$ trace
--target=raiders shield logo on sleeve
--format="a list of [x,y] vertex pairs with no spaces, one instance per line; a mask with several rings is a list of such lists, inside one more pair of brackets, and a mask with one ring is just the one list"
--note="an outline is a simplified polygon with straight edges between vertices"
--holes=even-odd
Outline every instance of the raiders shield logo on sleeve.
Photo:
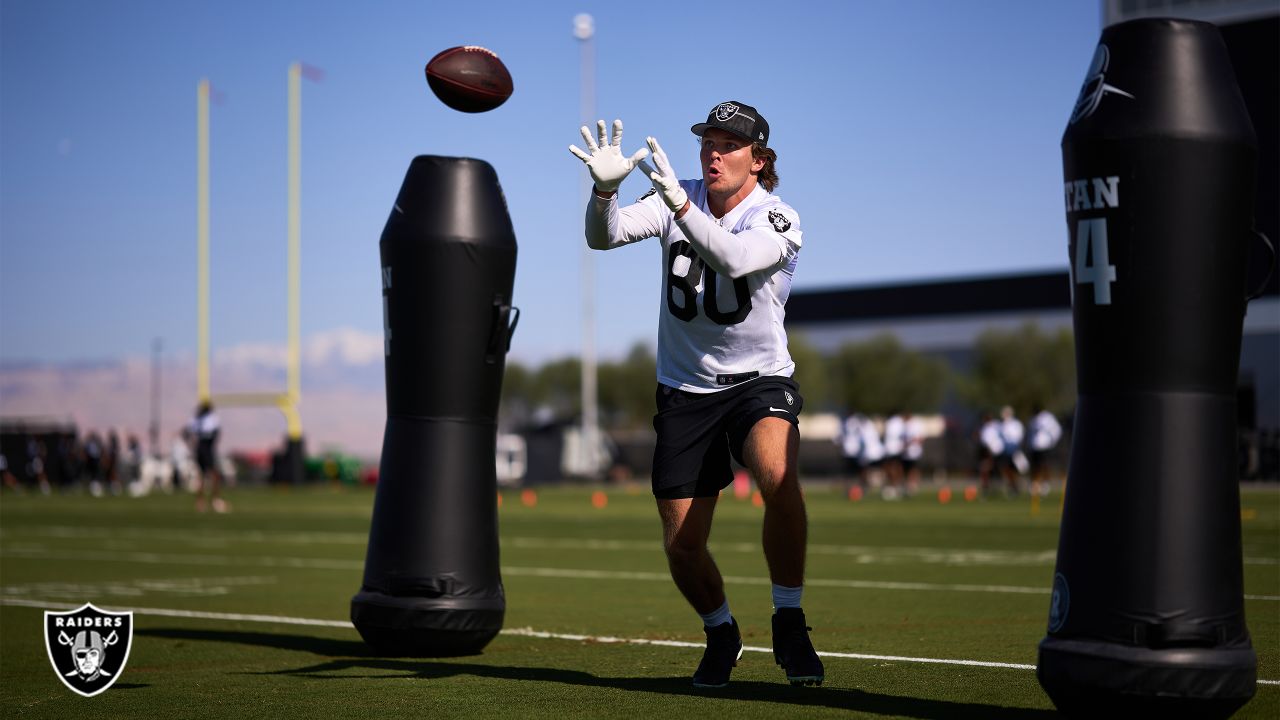
[[777,232],[784,233],[790,229],[791,225],[790,220],[778,210],[770,210],[768,214],[768,218]]
[[106,612],[87,603],[76,610],[64,612],[44,611],[44,631],[47,653],[54,670],[64,685],[81,696],[90,697],[102,693],[117,681],[128,659],[133,631],[133,612]]

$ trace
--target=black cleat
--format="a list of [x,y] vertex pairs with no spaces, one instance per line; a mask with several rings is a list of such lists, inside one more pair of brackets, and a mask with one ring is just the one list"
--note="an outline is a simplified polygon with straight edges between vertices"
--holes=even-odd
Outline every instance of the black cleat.
[[803,611],[798,608],[781,608],[776,611],[772,618],[773,642],[775,662],[784,669],[788,681],[793,685],[821,685],[825,677],[824,667],[810,640]]
[[728,685],[731,670],[744,652],[738,625],[734,619],[729,622],[715,627],[703,627],[707,637],[707,645],[700,663],[694,674],[692,683],[695,688],[719,688]]

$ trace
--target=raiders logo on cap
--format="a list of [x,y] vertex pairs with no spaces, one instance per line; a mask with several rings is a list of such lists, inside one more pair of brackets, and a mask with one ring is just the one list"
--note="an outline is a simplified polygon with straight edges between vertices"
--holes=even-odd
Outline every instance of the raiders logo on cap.
[[769,135],[769,125],[756,108],[738,101],[725,101],[712,108],[705,122],[693,125],[690,130],[700,138],[708,128],[716,128],[738,136],[752,143],[758,143],[762,148],[767,146]]
[[739,106],[728,101],[717,106],[714,110],[715,115],[717,120],[721,122],[725,122],[731,119],[738,112]]
[[770,210],[768,214],[768,218],[778,233],[786,233],[791,227],[790,220],[778,210]]

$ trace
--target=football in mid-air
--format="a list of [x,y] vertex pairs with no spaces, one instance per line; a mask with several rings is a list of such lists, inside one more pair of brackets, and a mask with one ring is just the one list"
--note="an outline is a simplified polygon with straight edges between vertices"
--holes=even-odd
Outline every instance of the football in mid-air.
[[460,46],[447,49],[434,56],[425,66],[426,79],[432,91],[446,105],[461,112],[476,113],[492,110],[503,104],[513,92],[513,83],[510,73],[495,53],[481,46]]

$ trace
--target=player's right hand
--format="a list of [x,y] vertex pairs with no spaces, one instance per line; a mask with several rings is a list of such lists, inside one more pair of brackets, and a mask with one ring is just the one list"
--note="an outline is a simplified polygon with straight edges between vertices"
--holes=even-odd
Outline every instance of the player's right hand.
[[598,120],[599,143],[593,138],[587,126],[581,126],[581,133],[590,152],[586,152],[574,145],[569,146],[570,151],[587,165],[596,188],[603,193],[614,193],[629,173],[636,167],[637,163],[649,154],[649,150],[644,148],[637,151],[629,157],[624,157],[621,152],[621,144],[623,125],[621,120],[615,120],[612,127],[612,142],[608,141],[606,134],[606,124],[604,120]]
[[687,194],[681,186],[678,177],[665,153],[655,137],[647,137],[647,144],[653,154],[652,158],[656,169],[643,162],[637,161],[643,172],[649,176],[654,188],[659,191],[664,201],[673,213],[679,213],[688,201]]

